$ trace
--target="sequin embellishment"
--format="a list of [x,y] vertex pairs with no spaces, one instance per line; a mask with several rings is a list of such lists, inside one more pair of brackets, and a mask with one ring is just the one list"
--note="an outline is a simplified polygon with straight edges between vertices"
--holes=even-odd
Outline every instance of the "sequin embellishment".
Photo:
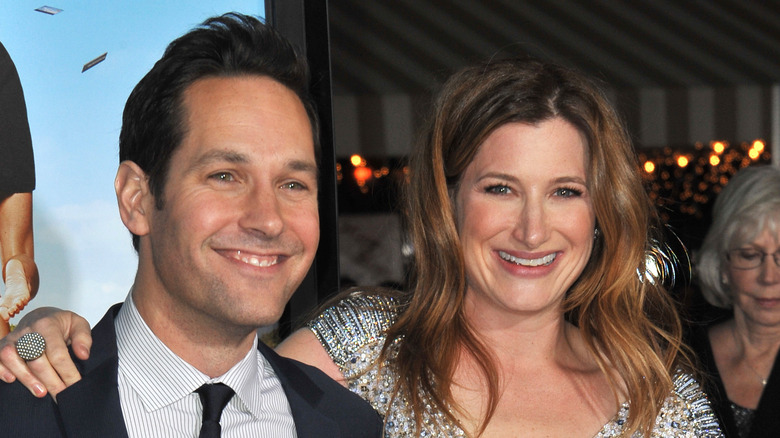
[[[415,429],[414,418],[404,395],[400,395],[391,401],[397,378],[392,372],[395,347],[402,339],[396,340],[390,348],[388,360],[380,366],[377,362],[385,341],[385,333],[398,316],[397,303],[390,297],[357,293],[327,309],[312,321],[308,325],[345,376],[349,389],[370,403],[385,419],[385,433],[387,438],[424,437],[466,437],[465,432],[447,420],[446,416],[429,406],[423,414],[423,430],[418,434]],[[678,373],[674,378],[674,387],[656,419],[655,426],[651,434],[652,438],[722,437],[718,423],[709,403],[696,380],[688,374]],[[629,414],[629,403],[624,403],[618,413],[594,438],[620,437]],[[640,434],[634,433],[633,438],[641,438]]]

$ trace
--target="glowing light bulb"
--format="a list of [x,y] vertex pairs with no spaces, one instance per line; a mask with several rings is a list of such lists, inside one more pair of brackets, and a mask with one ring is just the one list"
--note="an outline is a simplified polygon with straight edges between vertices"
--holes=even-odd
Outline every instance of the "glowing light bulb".
[[373,174],[373,172],[370,168],[363,166],[359,167],[356,167],[353,174],[359,186],[365,185],[365,182],[371,178]]
[[350,157],[350,161],[353,166],[357,167],[366,165],[366,164],[365,160],[359,155],[355,154]]

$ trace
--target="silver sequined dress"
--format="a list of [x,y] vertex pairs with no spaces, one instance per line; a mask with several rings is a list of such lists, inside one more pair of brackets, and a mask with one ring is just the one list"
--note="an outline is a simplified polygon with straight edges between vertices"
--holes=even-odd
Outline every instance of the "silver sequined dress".
[[[345,376],[349,389],[367,401],[386,418],[385,431],[387,437],[466,437],[465,433],[456,425],[449,422],[443,414],[429,407],[423,414],[423,432],[416,434],[414,419],[403,394],[391,402],[391,397],[397,378],[392,372],[393,353],[381,368],[377,362],[385,339],[385,333],[398,315],[392,298],[357,293],[327,309],[308,325]],[[698,383],[689,375],[681,373],[674,377],[674,389],[666,400],[657,418],[651,437],[722,437],[718,423]],[[629,403],[624,403],[614,419],[605,425],[596,438],[620,437],[629,414]]]

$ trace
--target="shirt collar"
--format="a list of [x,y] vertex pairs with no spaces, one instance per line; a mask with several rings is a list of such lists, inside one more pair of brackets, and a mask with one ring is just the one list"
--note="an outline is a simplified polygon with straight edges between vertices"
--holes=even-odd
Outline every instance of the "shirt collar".
[[131,290],[115,320],[115,325],[119,358],[119,372],[124,375],[132,388],[139,396],[146,410],[150,412],[169,405],[191,394],[204,383],[222,382],[233,388],[242,407],[259,419],[262,412],[262,380],[276,377],[273,369],[257,348],[258,338],[256,333],[253,343],[253,347],[245,357],[224,374],[212,379],[198,370],[171,351],[151,330],[141,316],[133,302]]

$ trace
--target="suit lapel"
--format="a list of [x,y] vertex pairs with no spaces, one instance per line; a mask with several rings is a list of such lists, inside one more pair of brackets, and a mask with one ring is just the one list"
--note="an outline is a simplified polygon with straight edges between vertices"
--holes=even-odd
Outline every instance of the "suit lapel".
[[[127,438],[127,433],[120,405],[117,382],[118,362],[114,319],[121,305],[112,307],[92,331],[93,343],[90,358],[83,362],[75,360],[82,375],[82,380],[60,393],[57,398],[62,423],[67,436],[73,437],[92,436],[102,436],[116,438]],[[319,407],[323,397],[323,389],[289,359],[283,358],[261,342],[258,347],[261,353],[270,363],[281,383],[289,402],[299,438],[328,437],[338,438],[341,434],[337,423],[321,413]]]
[[326,435],[335,438],[341,436],[336,422],[322,414],[318,408],[323,396],[323,390],[303,372],[294,365],[292,361],[281,357],[271,349],[260,342],[258,347],[261,353],[268,361],[275,371],[288,398],[295,424],[298,438],[321,437]]
[[82,376],[82,380],[58,394],[57,400],[63,426],[68,437],[109,437],[126,438],[127,434],[119,399],[117,380],[118,364],[114,319],[121,305],[114,305],[92,331],[93,341],[90,358],[85,362],[76,361]]

